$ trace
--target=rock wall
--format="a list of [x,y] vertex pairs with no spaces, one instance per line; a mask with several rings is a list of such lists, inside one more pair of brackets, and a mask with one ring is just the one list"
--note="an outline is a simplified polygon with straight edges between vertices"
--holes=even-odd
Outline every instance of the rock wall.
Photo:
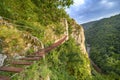
[[78,46],[80,46],[81,51],[85,54],[86,53],[85,40],[84,30],[82,26],[77,24],[75,21],[73,22],[71,28],[72,26],[72,30],[71,37],[75,39],[77,47]]
[[[72,24],[68,27],[72,27],[71,30],[72,28],[70,35],[71,37],[75,39],[76,43],[76,45],[80,47],[81,52],[85,55],[85,56],[89,61],[89,58],[86,50],[85,43],[85,39],[84,30],[82,26],[77,24],[73,19],[73,23],[70,23]],[[86,67],[85,65],[86,69],[86,70],[90,76],[91,74],[91,72],[90,63],[86,63]]]
[[[76,43],[76,45],[80,46],[81,51],[85,54],[86,52],[85,43],[85,39],[84,30],[82,26],[77,24],[73,19],[73,22],[72,23],[68,23],[68,22],[64,17],[61,21],[63,27],[64,25],[65,29],[64,35],[68,36],[67,37],[66,41],[67,40],[68,40],[70,36],[75,39]],[[72,28],[72,33],[69,33],[69,28],[72,27],[71,30]],[[70,25],[69,26],[69,24],[70,24]],[[70,34],[70,35],[69,36],[69,34]]]

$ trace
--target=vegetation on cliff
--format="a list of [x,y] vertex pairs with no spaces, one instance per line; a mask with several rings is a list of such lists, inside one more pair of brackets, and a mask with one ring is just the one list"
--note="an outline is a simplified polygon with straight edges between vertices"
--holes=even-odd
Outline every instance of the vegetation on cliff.
[[[47,47],[57,40],[64,36],[65,30],[65,25],[63,25],[64,20],[63,20],[65,17],[68,22],[69,29],[69,37],[72,33],[76,33],[75,38],[77,38],[77,34],[80,34],[81,28],[78,24],[67,15],[64,9],[65,7],[69,7],[73,2],[73,0],[0,0],[0,14],[3,18],[0,22],[0,41],[1,39],[0,46],[0,53],[7,54],[9,58],[9,54],[12,58],[14,54],[22,55],[31,54],[36,51],[37,51],[42,48],[42,44],[39,42],[43,42],[44,47]],[[95,80],[100,78],[102,77],[97,75],[93,76],[92,76],[90,67],[90,63],[87,54],[83,54],[79,46],[81,44],[77,41],[80,44],[78,45],[75,40],[77,39],[75,39],[70,37],[69,40],[49,53],[46,57],[42,59],[38,62],[34,62],[34,65],[32,65],[26,69],[22,73],[18,74],[11,79],[16,80],[31,80],[29,79],[36,80],[46,80],[49,76],[51,80]],[[5,74],[10,76],[14,74],[10,73],[6,73],[2,72],[0,75],[4,75]]]

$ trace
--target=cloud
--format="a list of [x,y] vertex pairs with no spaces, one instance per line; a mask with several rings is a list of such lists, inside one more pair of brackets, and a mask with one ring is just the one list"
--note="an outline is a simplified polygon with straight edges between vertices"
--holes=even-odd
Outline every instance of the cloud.
[[119,4],[120,4],[120,0],[74,0],[75,3],[68,9],[66,9],[66,12],[79,23],[85,23],[91,21],[96,20],[107,17],[120,13],[120,9]]
[[114,0],[112,3],[110,0],[110,2],[107,0],[101,0],[101,2],[100,2],[102,6],[103,4],[106,8],[110,8],[114,7],[115,4]]
[[100,0],[102,1],[99,3],[104,4],[108,3],[108,0]]
[[74,0],[74,6],[79,6],[84,4],[85,2],[85,0]]

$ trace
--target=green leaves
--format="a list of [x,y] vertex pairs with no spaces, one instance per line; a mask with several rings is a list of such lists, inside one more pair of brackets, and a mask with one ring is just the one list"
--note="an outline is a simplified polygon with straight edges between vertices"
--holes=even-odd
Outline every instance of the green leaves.
[[75,45],[77,44],[75,43],[74,39],[70,38],[70,40],[66,42],[62,45],[57,48],[55,48],[57,49],[51,52],[47,55],[47,59],[49,67],[52,73],[52,76],[55,76],[50,78],[53,80],[84,80],[91,77],[89,77],[90,75],[90,67],[87,65],[90,65],[89,60],[86,55],[81,52],[79,47]]
[[116,74],[120,75],[120,67],[117,66],[120,66],[119,62],[120,62],[119,58],[116,56],[120,56],[120,49],[119,51],[120,47],[120,34],[119,36],[120,32],[119,30],[120,28],[120,24],[119,20],[120,18],[120,14],[115,16],[114,16],[110,18],[99,20],[101,21],[97,21],[86,24],[83,25],[86,26],[87,26],[86,31],[86,36],[87,44],[88,42],[91,46],[91,56],[92,60],[103,70],[103,72],[110,74],[108,73],[113,72]]

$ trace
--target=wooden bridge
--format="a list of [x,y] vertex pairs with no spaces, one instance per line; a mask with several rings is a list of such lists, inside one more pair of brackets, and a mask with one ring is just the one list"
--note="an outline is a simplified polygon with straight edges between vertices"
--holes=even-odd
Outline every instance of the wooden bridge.
[[[23,58],[18,59],[20,60],[10,62],[10,64],[14,65],[18,65],[29,66],[33,64],[32,60],[33,61],[38,61],[49,52],[64,42],[65,42],[65,41],[67,37],[68,36],[64,36],[64,37],[55,43],[48,47],[41,50],[37,52],[34,53],[36,54],[26,56]],[[10,66],[2,66],[1,68],[0,66],[0,71],[9,72],[15,73],[19,73],[25,70],[23,69],[25,68]],[[0,74],[0,80],[11,80],[11,78],[7,76],[1,76]]]

